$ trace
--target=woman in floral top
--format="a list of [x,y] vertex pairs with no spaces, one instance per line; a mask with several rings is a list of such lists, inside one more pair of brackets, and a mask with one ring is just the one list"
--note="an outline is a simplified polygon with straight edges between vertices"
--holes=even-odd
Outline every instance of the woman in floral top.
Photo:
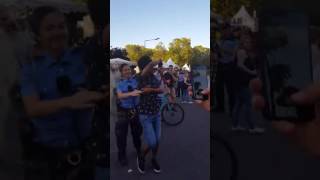
[[144,138],[146,145],[141,154],[137,159],[137,164],[139,172],[143,174],[145,173],[145,158],[148,153],[152,150],[152,163],[154,172],[159,173],[161,170],[156,158],[159,146],[160,137],[161,131],[161,125],[160,112],[161,100],[158,94],[162,93],[161,84],[160,79],[159,81],[153,73],[153,67],[159,62],[152,62],[150,57],[144,56],[138,61],[138,65],[142,73],[137,76],[138,82],[138,88],[143,92],[140,97],[139,110],[139,117],[143,130]]

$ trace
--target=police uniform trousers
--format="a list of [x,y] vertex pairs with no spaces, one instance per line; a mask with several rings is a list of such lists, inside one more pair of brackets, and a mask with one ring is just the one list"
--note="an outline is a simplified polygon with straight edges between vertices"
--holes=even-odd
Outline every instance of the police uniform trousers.
[[138,110],[136,109],[129,109],[121,108],[122,107],[118,108],[118,119],[116,123],[115,130],[117,141],[117,145],[119,152],[119,156],[125,155],[126,151],[128,129],[130,125],[134,146],[137,151],[137,153],[140,153],[141,145],[142,126],[141,125],[139,121],[139,117]]

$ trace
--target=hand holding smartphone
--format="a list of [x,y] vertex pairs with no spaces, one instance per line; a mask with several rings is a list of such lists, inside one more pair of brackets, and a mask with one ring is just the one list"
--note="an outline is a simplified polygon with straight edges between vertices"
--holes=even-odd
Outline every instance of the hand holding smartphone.
[[289,10],[285,10],[266,10],[261,13],[260,34],[260,50],[263,58],[260,64],[261,73],[260,77],[263,82],[263,94],[265,98],[266,105],[264,109],[264,116],[270,120],[284,120],[296,123],[309,121],[314,119],[315,115],[315,109],[314,105],[299,104],[292,99],[293,95],[313,83],[312,70],[311,49],[309,35],[309,19],[305,14],[299,11]]

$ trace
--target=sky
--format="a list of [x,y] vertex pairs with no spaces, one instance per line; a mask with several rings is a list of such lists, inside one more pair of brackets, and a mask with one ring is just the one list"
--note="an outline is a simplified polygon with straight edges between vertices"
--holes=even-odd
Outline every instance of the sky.
[[159,42],[163,42],[166,47],[168,47],[170,42],[174,39],[183,37],[190,38],[192,47],[199,45],[209,48],[210,46],[210,0],[110,0],[111,5],[110,8],[111,14],[110,21],[111,19],[110,30],[110,42],[111,48],[120,47],[124,48],[128,44],[137,44],[143,46],[145,40],[160,38],[158,41],[150,41],[146,42],[146,48],[154,48]]

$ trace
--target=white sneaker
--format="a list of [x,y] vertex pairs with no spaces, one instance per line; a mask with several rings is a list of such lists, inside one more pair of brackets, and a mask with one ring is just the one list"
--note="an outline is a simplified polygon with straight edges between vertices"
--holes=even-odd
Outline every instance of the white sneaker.
[[193,104],[193,102],[191,101],[187,102],[190,104]]
[[261,134],[265,132],[265,129],[263,128],[257,128],[257,127],[253,129],[249,129],[249,133],[256,134]]
[[232,127],[232,131],[246,131],[247,129],[243,127],[239,126],[235,127]]

